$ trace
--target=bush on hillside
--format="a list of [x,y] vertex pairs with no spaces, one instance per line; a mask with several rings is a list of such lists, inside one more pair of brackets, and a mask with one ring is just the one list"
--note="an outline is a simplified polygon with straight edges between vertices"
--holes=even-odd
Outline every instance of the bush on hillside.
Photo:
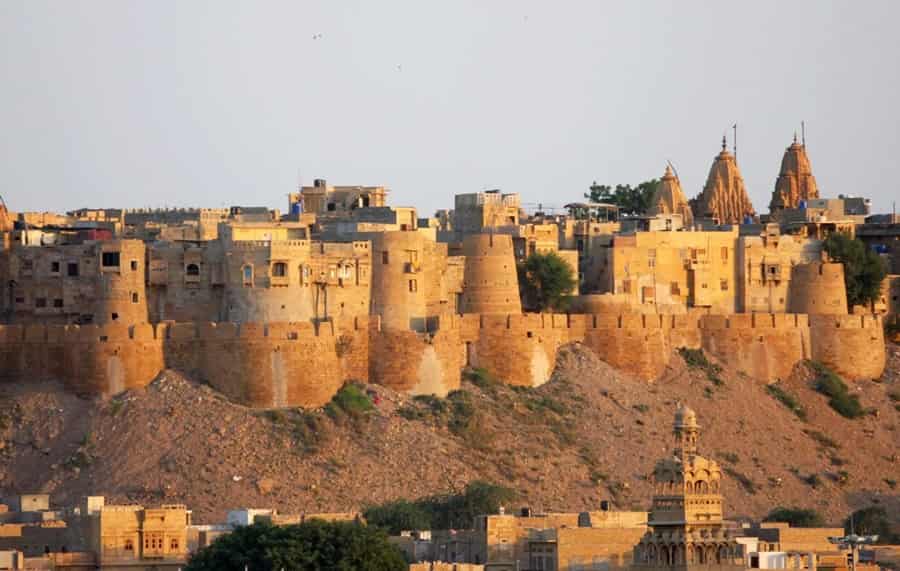
[[340,420],[346,417],[357,422],[374,409],[372,402],[359,384],[353,383],[348,383],[343,386],[333,397],[331,401],[326,405],[325,410],[328,415],[336,421]]
[[800,403],[797,397],[776,385],[767,385],[766,388],[767,392],[802,420],[806,420],[807,416],[806,410],[804,408]]
[[852,419],[858,418],[864,415],[865,411],[859,402],[858,397],[850,394],[847,386],[839,376],[821,362],[810,362],[810,366],[816,375],[813,386],[815,390],[829,397],[828,405],[844,417]]
[[679,347],[678,352],[688,367],[700,369],[706,372],[708,380],[718,387],[725,383],[720,376],[722,369],[720,366],[713,363],[708,359],[702,349],[692,349],[685,347]]

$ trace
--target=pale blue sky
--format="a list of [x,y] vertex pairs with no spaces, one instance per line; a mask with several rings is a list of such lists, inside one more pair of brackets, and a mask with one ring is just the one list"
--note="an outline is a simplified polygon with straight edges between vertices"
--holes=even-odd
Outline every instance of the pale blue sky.
[[325,178],[334,184],[384,184],[392,189],[391,204],[417,206],[423,216],[452,205],[452,194],[494,188],[521,193],[525,202],[559,205],[579,198],[591,181],[634,183],[663,174],[666,159],[674,162],[689,197],[700,191],[724,130],[739,123],[738,159],[755,208],[765,212],[783,152],[803,119],[814,172],[824,196],[848,193],[872,197],[876,210],[887,211],[898,197],[900,130],[900,2],[531,2],[527,1],[393,2],[81,1],[1,0],[0,5],[0,129],[0,190],[12,210],[64,210],[78,207],[268,205],[285,209],[286,196],[301,179]]

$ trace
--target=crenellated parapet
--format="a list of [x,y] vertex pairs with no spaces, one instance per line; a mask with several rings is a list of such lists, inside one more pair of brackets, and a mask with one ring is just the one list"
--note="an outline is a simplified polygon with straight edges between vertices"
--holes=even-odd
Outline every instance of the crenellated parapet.
[[581,342],[613,367],[649,381],[660,377],[677,347],[699,348],[751,377],[768,382],[788,376],[795,365],[808,358],[823,362],[849,380],[879,378],[885,366],[885,346],[880,316],[783,314],[691,315],[619,314],[447,314],[427,318],[422,331],[384,328],[378,316],[334,319],[317,323],[311,321],[259,323],[206,322],[142,324],[0,326],[0,382],[32,382],[55,379],[77,394],[104,396],[147,385],[166,367],[211,385],[235,401],[259,408],[298,406],[313,408],[326,404],[345,382],[353,380],[381,384],[406,393],[444,395],[460,386],[460,371],[467,366],[484,368],[495,378],[512,385],[537,387],[550,379],[560,346],[573,342]]

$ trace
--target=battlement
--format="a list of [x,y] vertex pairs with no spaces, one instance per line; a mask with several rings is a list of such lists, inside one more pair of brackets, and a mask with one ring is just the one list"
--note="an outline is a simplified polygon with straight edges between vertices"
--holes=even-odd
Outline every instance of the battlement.
[[277,247],[289,247],[308,248],[312,242],[308,240],[238,240],[232,242],[231,246],[233,250],[242,251],[249,251],[262,248]]
[[876,329],[881,330],[883,327],[883,319],[881,315],[874,314],[866,315],[829,315],[809,315],[810,325],[817,327],[831,327],[837,329]]
[[[571,314],[530,313],[526,314],[446,314],[434,317],[435,329],[482,330],[571,330],[575,331],[620,329],[635,330],[677,329],[686,330],[763,329],[792,329],[809,327],[810,316],[803,314],[787,314],[769,313],[722,315],[692,314],[641,314],[633,313],[611,314]],[[831,318],[853,318],[836,320],[836,327],[849,327],[860,323],[860,317],[865,317],[866,327],[872,327],[876,320],[873,316],[821,316]]]
[[233,399],[257,407],[299,406],[316,407],[327,403],[344,382],[351,379],[375,382],[414,394],[443,394],[459,386],[461,369],[466,366],[483,367],[496,377],[514,385],[537,386],[549,380],[560,346],[580,341],[614,367],[648,380],[657,379],[677,347],[701,349],[754,378],[770,381],[788,376],[795,364],[810,358],[823,362],[849,379],[878,378],[884,366],[882,318],[871,315],[745,314],[721,315],[694,312],[682,315],[644,314],[443,314],[427,317],[423,331],[382,327],[380,316],[350,317],[318,322],[162,322],[157,324],[37,325],[0,325],[0,379],[21,383],[56,378],[79,394],[110,395],[126,389],[146,386],[165,368],[173,368],[211,384]]

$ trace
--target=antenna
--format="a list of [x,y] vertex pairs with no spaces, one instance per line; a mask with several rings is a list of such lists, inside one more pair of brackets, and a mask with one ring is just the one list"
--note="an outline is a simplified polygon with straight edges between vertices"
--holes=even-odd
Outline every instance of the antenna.
[[678,174],[677,170],[674,165],[671,161],[667,159],[667,163],[674,173],[676,178],[679,182],[680,184],[680,177]]
[[806,144],[805,139],[805,121],[801,121],[801,135],[802,145],[805,149]]
[[737,163],[737,124],[736,122],[733,126],[734,135],[733,140],[733,150],[735,159],[735,163]]

